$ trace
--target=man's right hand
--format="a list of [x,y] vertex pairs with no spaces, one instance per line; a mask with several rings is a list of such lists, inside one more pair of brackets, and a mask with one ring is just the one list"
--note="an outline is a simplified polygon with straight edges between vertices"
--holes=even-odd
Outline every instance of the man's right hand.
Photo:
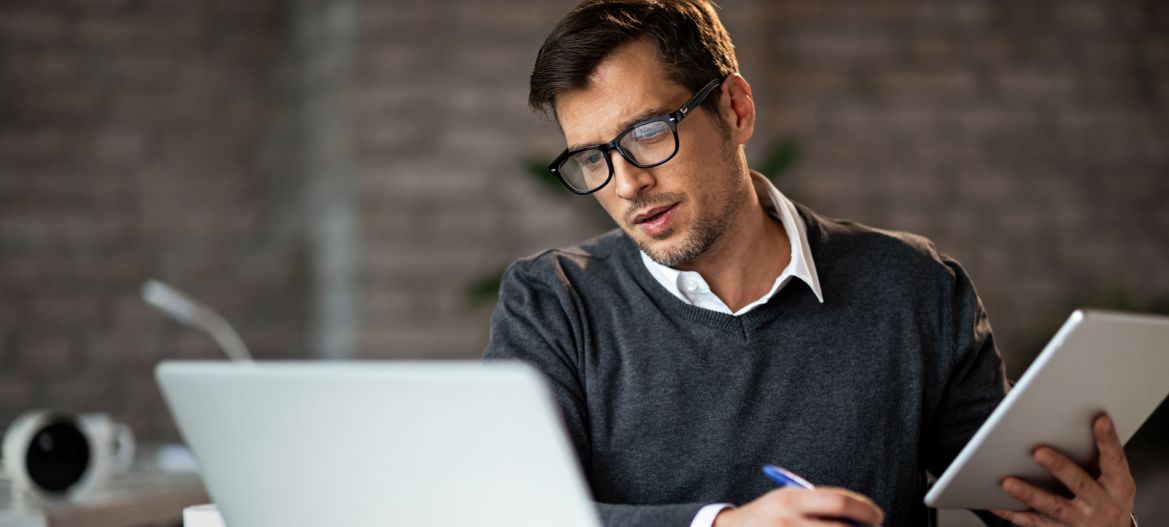
[[775,489],[740,507],[722,510],[716,518],[713,527],[770,527],[793,526],[836,526],[849,525],[842,520],[849,519],[868,525],[880,525],[885,514],[870,498],[846,489],[830,487],[818,487],[812,490],[789,488]]

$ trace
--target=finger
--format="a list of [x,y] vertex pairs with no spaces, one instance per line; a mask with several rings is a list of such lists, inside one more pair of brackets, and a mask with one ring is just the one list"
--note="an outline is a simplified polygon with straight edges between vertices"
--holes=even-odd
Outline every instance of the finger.
[[1113,422],[1106,414],[1102,414],[1094,422],[1094,432],[1099,452],[1100,460],[1101,478],[1107,482],[1114,484],[1132,479],[1126,456]]
[[1003,481],[1002,488],[1009,494],[1038,512],[1064,523],[1075,524],[1083,516],[1082,512],[1073,502],[1062,497],[1054,495],[1027,483],[1017,478],[1009,477]]
[[802,514],[809,519],[830,517],[835,518],[847,518],[870,524],[879,524],[883,521],[884,513],[878,506],[865,496],[844,489],[820,487],[808,494],[802,504]]
[[1076,499],[1084,502],[1089,506],[1102,504],[1112,499],[1100,484],[1077,463],[1058,451],[1048,447],[1040,447],[1034,452],[1033,459],[1054,475],[1069,490],[1073,493]]
[[994,509],[989,511],[1001,518],[1015,525],[1022,527],[1045,527],[1058,526],[1059,524],[1044,516],[1031,512],[1022,512]]
[[843,487],[825,486],[817,486],[815,490],[819,490],[842,494],[853,498],[859,501],[868,503],[879,509],[875,502],[869,497],[865,495]]
[[1113,421],[1104,413],[1094,421],[1094,432],[1096,436],[1099,453],[1099,461],[1101,472],[1100,483],[1108,494],[1123,503],[1131,504],[1135,495],[1135,485],[1122,444],[1121,444]]

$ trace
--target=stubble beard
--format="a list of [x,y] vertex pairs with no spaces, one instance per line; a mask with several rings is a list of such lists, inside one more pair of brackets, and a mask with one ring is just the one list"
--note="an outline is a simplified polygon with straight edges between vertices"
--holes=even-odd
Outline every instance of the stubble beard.
[[634,239],[641,250],[655,262],[666,267],[675,268],[688,264],[706,252],[720,240],[732,226],[737,212],[745,200],[747,191],[734,179],[726,182],[727,188],[719,194],[727,195],[722,207],[712,214],[704,214],[700,210],[679,243],[666,247],[652,247],[650,242]]

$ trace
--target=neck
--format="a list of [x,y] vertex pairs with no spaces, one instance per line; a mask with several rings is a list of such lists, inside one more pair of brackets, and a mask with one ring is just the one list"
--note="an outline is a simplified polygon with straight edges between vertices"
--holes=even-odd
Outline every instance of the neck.
[[748,188],[748,198],[725,233],[702,255],[678,269],[698,272],[710,286],[712,292],[717,296],[734,312],[759,298],[768,292],[791,258],[791,248],[788,237],[781,223],[764,210],[753,183]]

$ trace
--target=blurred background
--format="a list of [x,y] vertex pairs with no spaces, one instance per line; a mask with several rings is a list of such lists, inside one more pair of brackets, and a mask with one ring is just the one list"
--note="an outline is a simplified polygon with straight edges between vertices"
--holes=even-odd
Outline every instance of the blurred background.
[[[572,196],[533,171],[565,146],[554,123],[526,109],[528,75],[542,39],[574,2],[565,0],[404,0],[383,2],[350,0],[0,0],[0,424],[31,407],[110,412],[147,441],[177,439],[151,374],[161,358],[221,358],[211,339],[177,324],[141,302],[138,289],[146,278],[160,278],[223,312],[260,359],[476,358],[483,349],[498,275],[510,261],[552,246],[569,245],[613,227],[591,199]],[[736,44],[743,74],[753,85],[760,120],[748,156],[791,197],[824,214],[924,234],[963,263],[979,287],[1013,378],[1017,378],[1075,306],[1169,312],[1169,3],[1162,0],[724,0],[720,13]],[[1164,407],[1129,446],[1143,495],[1169,494],[1169,478],[1154,469],[1169,451],[1169,412]]]

